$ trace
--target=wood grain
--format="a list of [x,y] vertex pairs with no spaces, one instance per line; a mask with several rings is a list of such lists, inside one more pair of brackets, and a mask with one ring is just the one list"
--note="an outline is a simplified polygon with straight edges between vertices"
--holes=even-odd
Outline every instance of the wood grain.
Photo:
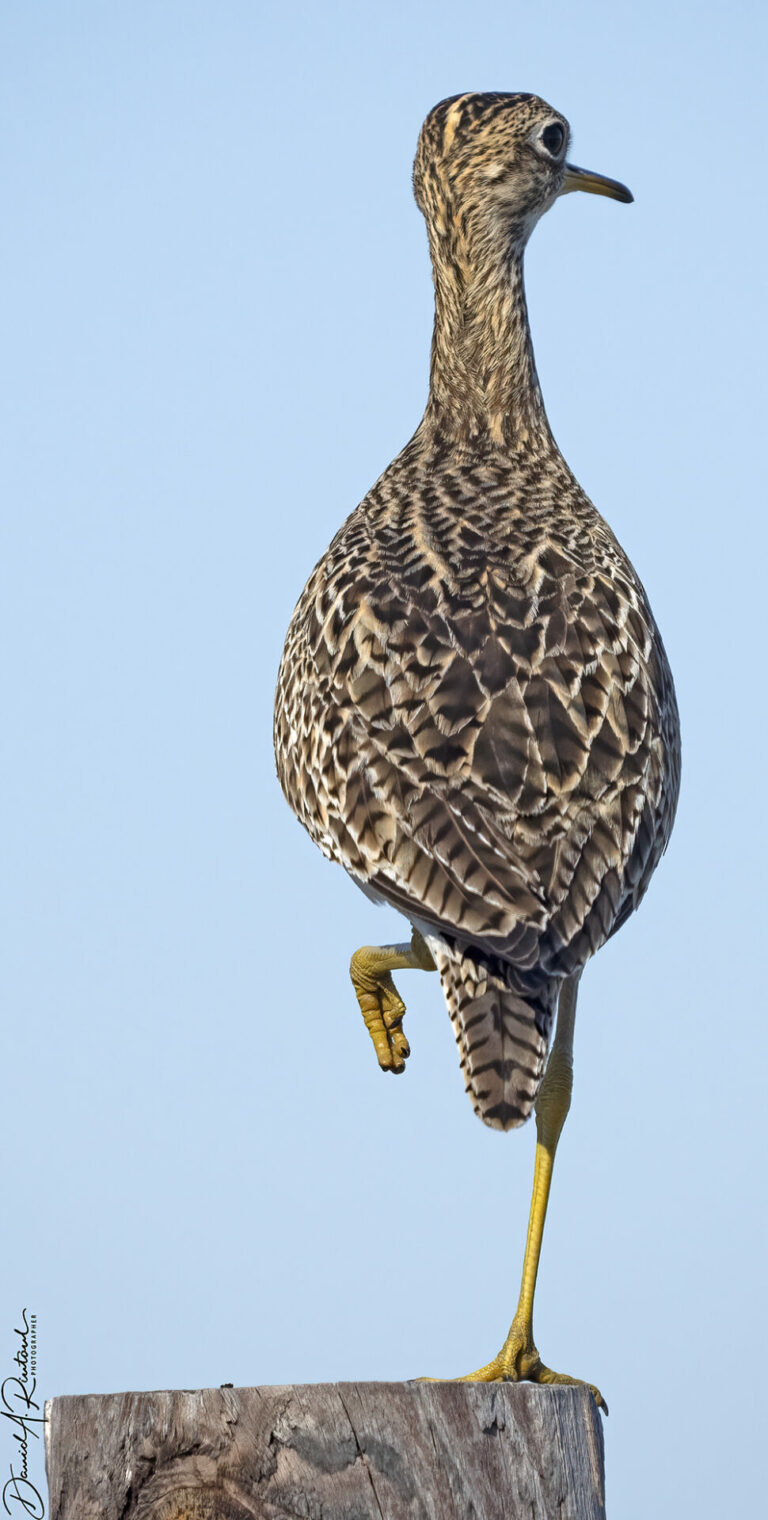
[[602,1425],[595,1404],[585,1389],[503,1384],[343,1383],[59,1397],[46,1404],[46,1456],[50,1494],[50,1520],[263,1520],[459,1520],[550,1520],[601,1520],[605,1516]]

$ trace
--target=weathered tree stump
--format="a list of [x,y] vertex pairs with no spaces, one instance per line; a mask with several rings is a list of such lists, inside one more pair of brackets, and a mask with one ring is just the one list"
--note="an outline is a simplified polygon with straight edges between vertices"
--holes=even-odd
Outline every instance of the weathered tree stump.
[[50,1495],[50,1520],[268,1520],[290,1517],[318,1520],[515,1520],[600,1520],[605,1515],[602,1422],[590,1394],[582,1388],[502,1384],[341,1383],[317,1385],[60,1397],[46,1404],[46,1456]]

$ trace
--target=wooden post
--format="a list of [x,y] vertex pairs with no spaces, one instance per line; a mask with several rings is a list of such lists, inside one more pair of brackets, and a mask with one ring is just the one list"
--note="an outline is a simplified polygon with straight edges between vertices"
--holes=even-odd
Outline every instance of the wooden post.
[[46,1404],[46,1457],[50,1495],[50,1520],[268,1520],[301,1516],[308,1520],[464,1520],[603,1520],[605,1513],[601,1416],[585,1388],[445,1383],[341,1383],[316,1385],[59,1397]]

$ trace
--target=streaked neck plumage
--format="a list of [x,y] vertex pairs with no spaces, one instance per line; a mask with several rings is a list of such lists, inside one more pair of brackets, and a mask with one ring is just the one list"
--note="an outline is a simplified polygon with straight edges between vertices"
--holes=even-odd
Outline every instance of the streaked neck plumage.
[[502,238],[497,230],[458,217],[429,227],[435,289],[435,320],[432,345],[429,399],[422,427],[428,433],[481,455],[556,452],[536,371],[523,282],[523,253],[526,239],[521,229]]

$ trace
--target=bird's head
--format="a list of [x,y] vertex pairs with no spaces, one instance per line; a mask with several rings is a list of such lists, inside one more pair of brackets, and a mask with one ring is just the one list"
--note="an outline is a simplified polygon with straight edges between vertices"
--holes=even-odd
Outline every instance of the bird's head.
[[536,222],[561,194],[580,189],[630,203],[633,197],[625,185],[566,163],[571,128],[565,118],[534,94],[465,94],[443,101],[432,109],[421,130],[414,168],[415,198],[427,221],[431,240],[439,246],[447,238],[456,258],[462,245],[478,251],[502,241],[508,249],[522,250]]

